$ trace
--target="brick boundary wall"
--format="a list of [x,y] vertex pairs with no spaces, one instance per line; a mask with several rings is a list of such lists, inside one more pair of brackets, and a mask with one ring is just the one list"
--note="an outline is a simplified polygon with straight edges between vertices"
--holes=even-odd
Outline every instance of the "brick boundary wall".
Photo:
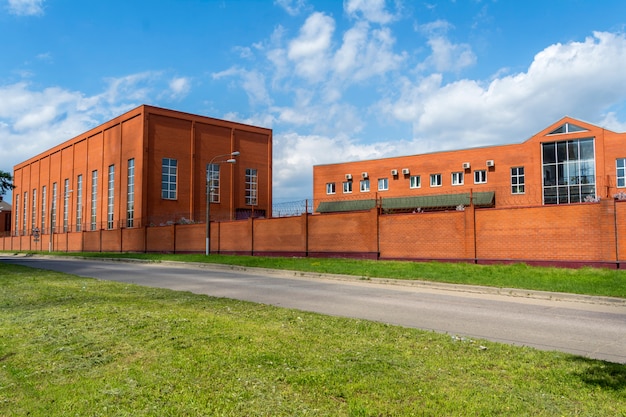
[[[211,253],[264,256],[337,257],[398,260],[466,262],[482,264],[523,262],[534,265],[552,265],[570,267],[590,266],[626,269],[626,202],[604,199],[599,202],[556,206],[478,209],[471,206],[462,211],[433,212],[380,215],[377,209],[367,211],[316,215],[306,214],[290,217],[219,222],[211,223]],[[31,236],[0,237],[0,251],[53,251],[205,253],[206,224],[191,224],[62,233],[44,234],[36,244]]]

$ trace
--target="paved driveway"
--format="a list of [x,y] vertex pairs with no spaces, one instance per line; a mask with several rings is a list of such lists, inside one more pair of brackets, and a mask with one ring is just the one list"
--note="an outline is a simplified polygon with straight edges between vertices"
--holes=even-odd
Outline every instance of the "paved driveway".
[[332,315],[359,318],[462,336],[565,352],[626,364],[626,300],[521,291],[502,291],[473,287],[420,284],[392,281],[385,283],[375,280],[361,280],[345,277],[329,276],[207,265],[166,263],[156,264],[148,263],[29,257],[0,257],[0,261],[65,272],[88,277],[232,298]]

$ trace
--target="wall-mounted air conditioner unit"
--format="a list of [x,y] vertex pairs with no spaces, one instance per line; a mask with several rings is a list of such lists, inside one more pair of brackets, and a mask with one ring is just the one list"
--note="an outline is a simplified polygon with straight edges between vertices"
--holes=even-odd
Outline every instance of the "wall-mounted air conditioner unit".
[[367,172],[362,172],[361,176],[365,179],[365,178],[369,178],[367,177],[369,176]]
[[345,174],[345,179],[348,180],[352,180],[352,175],[350,174]]
[[402,170],[402,174],[405,175],[409,175],[410,171],[409,168],[403,168]]
[[495,165],[495,164],[494,160],[487,160],[486,162],[486,166],[489,167],[494,167]]
[[397,176],[398,174],[398,170],[396,169],[392,169],[391,171],[391,175],[393,176]]
[[471,166],[469,162],[464,162],[462,165],[463,169],[470,169],[470,165]]

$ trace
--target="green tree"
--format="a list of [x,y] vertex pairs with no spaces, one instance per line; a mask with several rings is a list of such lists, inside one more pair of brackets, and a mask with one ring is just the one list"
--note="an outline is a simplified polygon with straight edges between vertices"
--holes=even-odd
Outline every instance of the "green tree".
[[11,190],[16,187],[12,184],[13,179],[10,173],[0,170],[0,196],[5,194],[8,190]]

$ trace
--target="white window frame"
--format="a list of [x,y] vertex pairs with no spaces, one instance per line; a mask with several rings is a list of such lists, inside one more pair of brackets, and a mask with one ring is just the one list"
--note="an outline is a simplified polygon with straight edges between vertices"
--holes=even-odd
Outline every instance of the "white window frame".
[[93,170],[91,177],[91,201],[90,230],[93,231],[97,230],[97,200],[98,192],[97,194],[98,176],[98,170]]
[[114,228],[114,208],[115,186],[115,181],[114,183],[115,175],[115,165],[110,165],[108,169],[108,180],[107,203],[107,229],[110,230]]
[[209,189],[208,191],[210,195],[209,197],[211,203],[220,203],[220,164],[207,164],[207,182]]
[[387,191],[389,188],[389,183],[388,178],[379,178],[378,181],[378,191]]
[[258,206],[258,173],[257,169],[247,168],[246,171],[246,196],[245,194],[246,201],[246,205],[253,206]]
[[168,158],[162,158],[162,168],[161,195],[162,199],[169,200],[177,200],[177,191],[178,165],[176,159]]
[[83,178],[82,174],[77,175],[76,188],[77,191],[76,196],[76,231],[78,232],[82,231],[82,224],[83,218],[82,219],[83,212],[82,214],[83,208]]
[[336,194],[336,183],[332,182],[328,182],[330,183],[326,183],[326,193],[327,195],[331,195]]
[[[511,167],[511,194],[525,194],[525,170],[520,175],[519,171],[520,169],[524,170],[523,166],[517,167]],[[514,184],[514,178],[517,181]]]
[[346,181],[344,182],[343,183],[343,193],[352,193],[353,189],[353,186],[352,181]]
[[453,186],[457,186],[465,184],[464,183],[464,173],[462,172],[453,172],[451,175],[451,182]]
[[441,187],[442,185],[442,176],[439,172],[439,174],[430,174],[430,187]]
[[360,192],[369,192],[370,190],[370,182],[368,178],[360,180]]
[[135,158],[128,159],[127,172],[127,197],[126,220],[126,227],[130,228],[134,227],[135,191]]
[[483,184],[487,183],[487,170],[475,170],[474,173],[474,184]]
[[47,188],[44,184],[44,186],[42,186],[41,199],[41,233],[43,234],[45,230],[46,224],[46,214],[47,192]]
[[625,188],[626,186],[626,158],[619,158],[617,159],[616,160],[616,184],[617,188]]
[[413,189],[421,188],[421,179],[419,175],[413,175],[411,176],[410,177],[410,188]]

